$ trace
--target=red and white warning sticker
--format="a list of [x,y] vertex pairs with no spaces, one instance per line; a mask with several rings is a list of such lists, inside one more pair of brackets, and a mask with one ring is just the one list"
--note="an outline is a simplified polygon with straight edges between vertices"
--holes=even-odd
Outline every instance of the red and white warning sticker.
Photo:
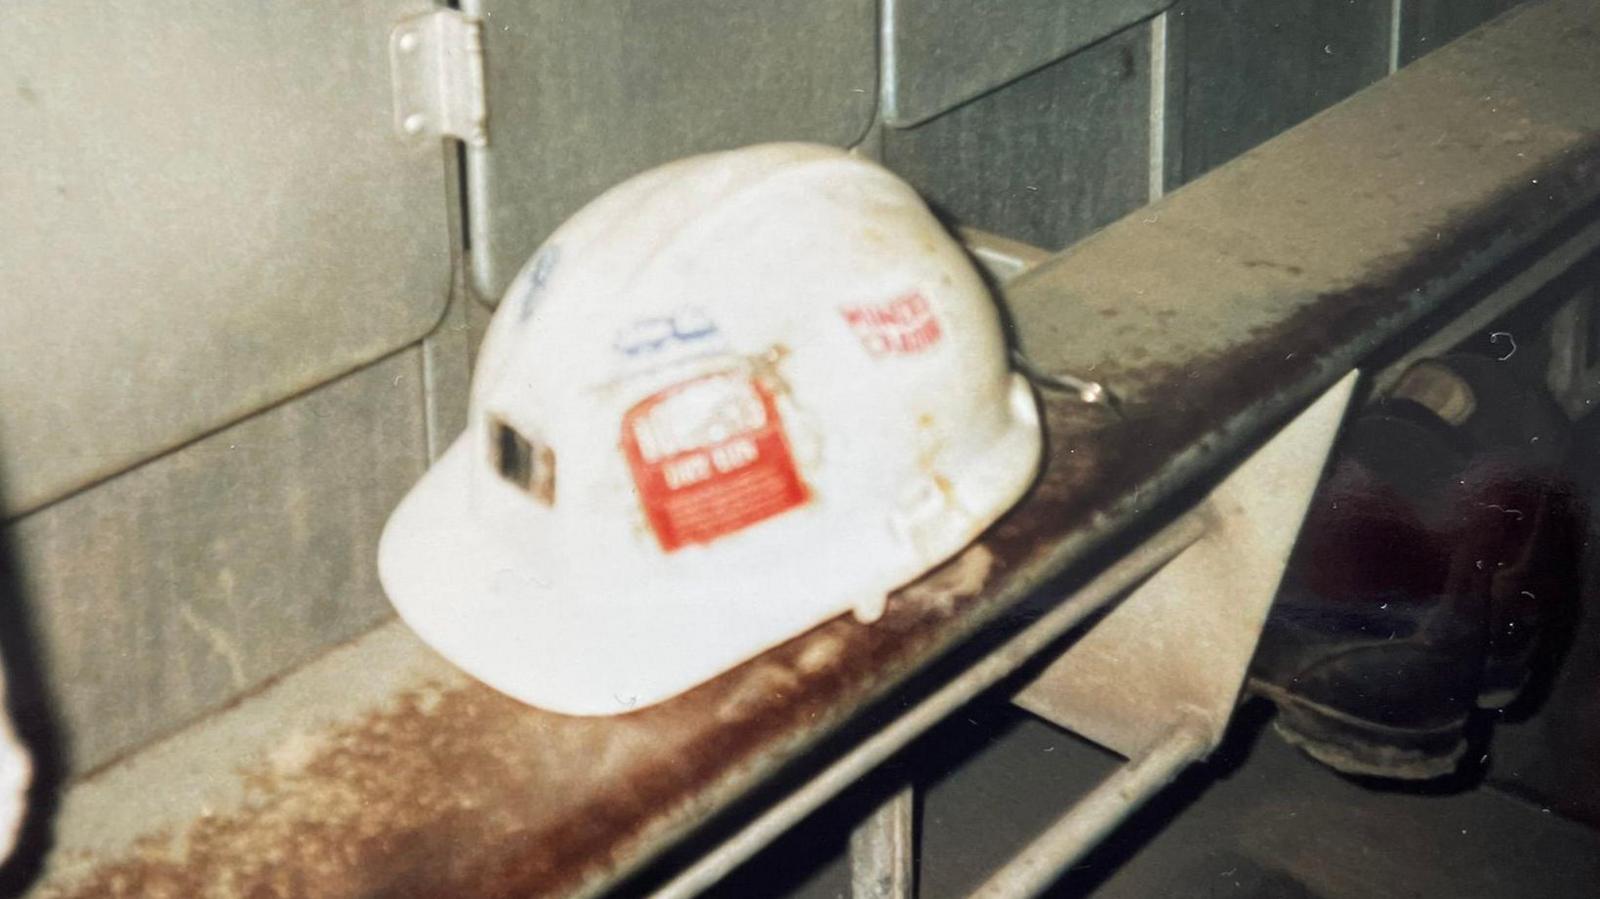
[[882,303],[845,306],[839,310],[868,352],[874,356],[901,355],[920,353],[938,344],[943,336],[941,325],[930,303],[921,293],[913,291]]
[[622,445],[647,519],[662,548],[668,553],[689,544],[706,543],[806,503],[809,493],[798,475],[773,397],[763,384],[740,371],[706,375],[670,387],[637,403],[623,415]]

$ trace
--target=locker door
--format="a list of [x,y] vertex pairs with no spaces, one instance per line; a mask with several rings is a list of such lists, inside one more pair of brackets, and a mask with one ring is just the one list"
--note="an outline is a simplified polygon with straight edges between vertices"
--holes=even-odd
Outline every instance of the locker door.
[[873,122],[877,90],[877,14],[875,0],[752,3],[742,0],[468,0],[462,7],[483,19],[489,130],[487,147],[468,149],[468,182],[473,283],[482,298],[495,302],[519,266],[554,227],[599,192],[631,174],[680,156],[770,140],[803,140],[850,146],[862,139]]
[[14,0],[0,5],[0,394],[0,518],[21,513],[343,373],[417,339],[436,323],[446,302],[451,267],[446,148],[438,141],[402,141],[395,132],[388,43],[394,23],[432,8],[415,0],[356,0],[344,3],[215,3],[132,0]]
[[887,125],[903,128],[913,126],[1109,36],[1170,6],[1173,0],[997,0],[981,3],[964,0],[884,0],[886,57],[883,119]]

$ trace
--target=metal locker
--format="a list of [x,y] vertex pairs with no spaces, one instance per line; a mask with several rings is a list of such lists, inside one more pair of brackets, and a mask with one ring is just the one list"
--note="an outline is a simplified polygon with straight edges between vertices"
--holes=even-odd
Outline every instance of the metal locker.
[[803,140],[845,146],[859,143],[873,123],[877,90],[876,0],[752,4],[738,0],[677,0],[668,4],[643,0],[466,0],[463,11],[482,17],[489,124],[488,145],[467,150],[467,182],[473,285],[480,298],[495,303],[518,268],[552,229],[596,194],[634,173],[680,156],[771,140]]
[[1170,6],[1173,0],[1002,0],[976,4],[966,0],[884,0],[885,85],[882,116],[885,123],[898,129],[914,126],[1037,69],[1072,54]]
[[20,0],[0,10],[0,306],[0,519],[21,514],[414,342],[437,323],[447,302],[451,268],[450,157],[438,141],[406,142],[394,131],[389,42],[393,24],[433,8],[416,0],[370,0],[333,4],[234,4]]

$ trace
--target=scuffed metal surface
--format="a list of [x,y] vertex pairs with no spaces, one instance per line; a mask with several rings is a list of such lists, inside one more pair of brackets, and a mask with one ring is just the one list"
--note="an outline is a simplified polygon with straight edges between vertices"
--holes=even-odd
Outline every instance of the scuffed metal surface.
[[524,708],[476,684],[410,691],[324,732],[276,768],[261,754],[243,771],[250,801],[91,864],[86,872],[43,896],[317,896],[554,895],[593,891],[651,857],[947,650],[1007,613],[1028,593],[1161,501],[1230,457],[1382,342],[1445,301],[1465,283],[1600,195],[1600,73],[1591,3],[1559,0],[1524,10],[1127,219],[1017,280],[1010,291],[1011,309],[1036,363],[1091,374],[1123,393],[1129,415],[1124,422],[1060,397],[1045,398],[1049,460],[1032,493],[972,548],[928,579],[898,594],[875,626],[838,618],[670,702],[613,719],[574,719]]
[[[1181,182],[1195,178],[1388,75],[1388,51],[1392,0],[1188,0],[1173,11],[1183,24],[1182,59],[1174,62],[1184,68],[1184,92],[1172,98],[1183,110]],[[1405,0],[1408,9],[1416,0]]]
[[462,8],[483,18],[490,144],[468,154],[473,286],[483,300],[495,304],[527,257],[559,224],[604,189],[636,173],[682,156],[767,141],[802,140],[846,146],[859,142],[873,121],[877,94],[876,3],[862,0],[758,6],[727,0],[679,0],[673,3],[642,3],[631,0],[547,0],[539,3],[469,0]]
[[1141,206],[1148,198],[1150,67],[1149,25],[1131,28],[918,127],[886,130],[883,136],[883,162],[919,189],[938,209],[967,224],[1055,250]]
[[1398,53],[1398,63],[1405,65],[1426,54],[1445,45],[1455,38],[1517,5],[1525,0],[1409,0],[1402,5]]
[[0,500],[0,519],[16,517],[389,354],[427,334],[444,312],[452,263],[449,192],[453,155],[437,144],[407,148],[379,115],[392,104],[386,25],[429,8],[422,0],[366,0],[326,7],[185,7],[139,2],[0,3],[0,118],[7,138],[0,148]]
[[48,695],[20,695],[20,716],[57,718],[60,730],[49,753],[66,774],[80,774],[189,723],[257,685],[318,655],[330,644],[359,634],[391,615],[371,561],[384,519],[425,467],[420,352],[411,349],[84,492],[5,526],[0,541],[0,598],[26,620]]
[[1173,0],[1080,0],[1068,4],[1052,0],[1011,0],[1000,8],[958,0],[892,0],[884,4],[885,39],[893,44],[886,56],[883,121],[898,129],[919,124],[1014,79],[1081,50],[1159,12]]

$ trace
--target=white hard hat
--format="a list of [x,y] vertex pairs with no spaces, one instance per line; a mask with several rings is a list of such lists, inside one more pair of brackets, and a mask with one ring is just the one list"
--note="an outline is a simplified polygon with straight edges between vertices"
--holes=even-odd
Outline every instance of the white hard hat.
[[514,280],[489,327],[477,364],[468,427],[394,511],[380,544],[381,582],[404,620],[432,647],[483,682],[532,705],[570,714],[614,714],[665,700],[845,611],[866,622],[880,616],[889,593],[958,552],[1020,497],[1033,478],[1042,448],[1037,408],[1028,382],[1010,370],[998,313],[971,262],[906,183],[870,162],[831,147],[778,143],[686,159],[640,175],[603,194],[557,230]]

